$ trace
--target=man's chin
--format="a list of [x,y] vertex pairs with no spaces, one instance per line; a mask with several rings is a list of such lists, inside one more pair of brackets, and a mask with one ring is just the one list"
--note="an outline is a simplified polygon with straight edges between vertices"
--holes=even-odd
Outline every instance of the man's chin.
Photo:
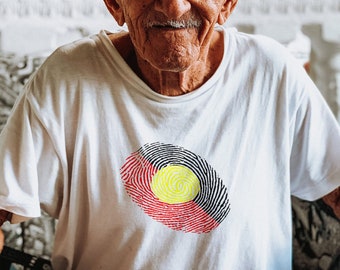
[[155,49],[149,51],[149,54],[145,55],[145,60],[152,64],[156,68],[163,71],[176,72],[181,72],[185,71],[196,62],[199,58],[199,52],[200,52],[199,48],[192,46],[191,48],[190,46],[184,47],[183,45],[173,44],[166,44],[168,45],[154,47]]

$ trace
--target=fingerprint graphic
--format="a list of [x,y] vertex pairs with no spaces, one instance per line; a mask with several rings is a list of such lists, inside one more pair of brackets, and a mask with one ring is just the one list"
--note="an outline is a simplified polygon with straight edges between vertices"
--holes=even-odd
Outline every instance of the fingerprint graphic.
[[127,158],[125,163],[121,169],[121,176],[125,187],[132,200],[142,208],[144,212],[154,219],[175,230],[197,233],[207,233],[219,226],[222,221],[226,218],[230,210],[230,206],[227,189],[213,168],[201,157],[181,147],[157,142],[157,143],[146,144]]

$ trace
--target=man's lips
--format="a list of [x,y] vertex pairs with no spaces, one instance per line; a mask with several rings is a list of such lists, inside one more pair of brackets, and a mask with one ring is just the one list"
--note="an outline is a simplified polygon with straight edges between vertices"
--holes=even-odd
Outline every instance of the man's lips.
[[169,30],[177,30],[194,28],[198,28],[201,26],[201,22],[197,20],[179,21],[169,20],[171,21],[161,22],[149,22],[147,25],[148,28],[158,29]]
[[186,29],[186,27],[175,27],[168,25],[155,25],[151,27],[155,29],[168,30],[166,29],[173,30]]

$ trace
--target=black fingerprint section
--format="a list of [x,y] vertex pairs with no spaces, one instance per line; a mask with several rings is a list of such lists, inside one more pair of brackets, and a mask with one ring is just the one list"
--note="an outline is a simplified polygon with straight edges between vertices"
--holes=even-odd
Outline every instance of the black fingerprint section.
[[220,224],[226,217],[230,210],[230,204],[228,196],[228,191],[222,180],[214,169],[208,163],[208,162],[199,156],[188,150],[178,146],[156,142],[157,143],[146,144],[137,151],[141,155],[152,164],[156,168],[159,170],[170,165],[180,165],[188,167],[198,178],[200,182],[201,192],[192,200],[196,203],[209,215]]

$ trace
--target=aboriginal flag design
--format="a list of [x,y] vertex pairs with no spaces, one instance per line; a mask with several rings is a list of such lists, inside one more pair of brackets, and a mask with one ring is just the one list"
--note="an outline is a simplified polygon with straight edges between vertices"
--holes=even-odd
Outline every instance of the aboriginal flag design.
[[128,194],[131,196],[132,200],[140,206],[149,216],[174,230],[195,233],[207,233],[219,226],[222,221],[226,218],[230,210],[230,206],[227,189],[213,168],[201,157],[181,147],[157,142],[157,143],[146,144],[127,158],[125,163],[121,169],[121,176]]

